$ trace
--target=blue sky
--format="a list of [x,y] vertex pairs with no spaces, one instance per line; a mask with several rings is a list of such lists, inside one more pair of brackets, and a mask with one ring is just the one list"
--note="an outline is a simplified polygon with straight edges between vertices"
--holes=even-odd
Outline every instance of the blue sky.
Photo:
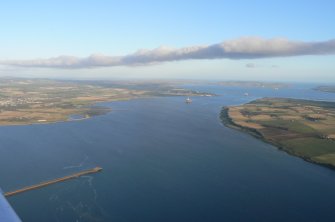
[[[123,56],[132,54],[140,49],[152,49],[162,46],[178,48],[193,46],[211,45],[244,37],[252,36],[264,39],[283,38],[293,41],[320,42],[335,39],[334,18],[335,1],[328,0],[290,1],[286,0],[270,1],[253,0],[215,1],[152,1],[106,1],[98,0],[16,1],[3,1],[0,10],[0,45],[1,43],[0,60],[28,60],[41,59],[65,55],[83,58],[96,53],[111,56]],[[36,67],[25,67],[9,65],[0,65],[0,75],[6,75],[79,78],[183,78],[206,79],[234,79],[249,80],[314,81],[335,82],[335,57],[333,52],[325,55],[312,55],[286,56],[245,59],[216,58],[158,62],[137,66],[87,67],[74,68]]]

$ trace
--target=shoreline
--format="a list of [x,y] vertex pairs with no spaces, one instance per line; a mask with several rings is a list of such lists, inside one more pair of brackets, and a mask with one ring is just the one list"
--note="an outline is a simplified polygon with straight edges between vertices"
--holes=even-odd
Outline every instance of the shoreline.
[[2,79],[1,86],[0,111],[0,126],[18,126],[38,124],[46,124],[62,122],[85,120],[93,116],[100,115],[106,113],[103,109],[94,107],[102,103],[107,102],[122,101],[142,98],[182,96],[215,96],[216,94],[184,88],[179,84],[171,82],[157,82],[147,81],[143,82],[133,81],[128,82],[102,81],[87,81],[87,82],[51,80],[45,79],[12,79]]
[[[21,123],[17,122],[12,124],[1,124],[0,122],[0,127],[20,126],[39,125],[52,124],[69,122],[82,121],[93,118],[93,117],[105,115],[113,111],[114,110],[110,107],[105,106],[99,104],[117,102],[122,101],[126,101],[142,99],[154,98],[171,97],[184,97],[184,95],[150,95],[152,96],[144,95],[146,96],[141,96],[125,98],[121,98],[110,100],[103,101],[93,102],[90,104],[88,104],[84,107],[78,108],[77,112],[70,113],[66,115],[66,118],[61,119],[53,121],[42,121],[36,120],[33,122]],[[102,112],[97,114],[89,115],[87,118],[86,116],[85,109],[89,109],[87,111],[96,111],[100,108]],[[81,115],[85,117],[74,119],[69,118],[73,115]],[[190,96],[197,97],[207,97],[207,95],[200,94],[198,95],[192,95]],[[217,96],[219,95],[213,94],[210,96]]]
[[[108,107],[103,106],[99,106],[99,108],[105,108],[106,112],[100,114],[85,116],[87,114],[84,114],[76,112],[68,114],[67,114],[65,119],[61,119],[53,121],[44,121],[36,120],[35,122],[23,123],[4,124],[0,124],[0,127],[20,126],[39,125],[54,124],[59,123],[70,122],[81,121],[93,118],[94,117],[104,115],[109,113],[112,112],[112,109]],[[73,119],[69,118],[73,115],[83,115],[84,117],[76,119]],[[95,104],[90,105],[89,109],[94,108],[94,105],[97,103],[93,103]],[[116,102],[114,101],[103,101],[106,102]],[[118,101],[120,101],[119,99]],[[79,109],[78,111],[80,111]]]
[[77,119],[70,119],[71,114],[72,115],[86,115],[82,113],[80,113],[80,109],[79,107],[78,112],[74,112],[66,115],[66,119],[61,119],[53,121],[42,121],[36,120],[35,122],[23,123],[5,124],[1,124],[0,122],[0,127],[22,126],[39,125],[55,124],[60,123],[73,122],[78,121],[82,121],[93,118],[93,117],[105,115],[111,112],[112,112],[112,108],[106,106],[100,105],[98,104],[105,103],[115,102],[122,101],[127,101],[132,100],[146,98],[150,98],[148,97],[135,97],[133,98],[123,98],[119,99],[102,101],[94,102],[83,107],[83,109],[87,108],[90,110],[94,110],[94,107],[104,109],[106,112],[94,115],[90,115],[90,116]]
[[222,107],[220,114],[220,119],[224,126],[247,134],[253,136],[253,137],[273,146],[278,150],[287,153],[288,155],[296,157],[301,159],[307,162],[319,165],[320,166],[325,167],[332,170],[335,170],[335,166],[330,164],[322,163],[313,160],[307,157],[300,155],[298,155],[294,153],[289,151],[286,147],[282,145],[266,139],[260,132],[255,129],[250,128],[241,126],[235,123],[229,115],[228,110],[229,112],[229,107],[225,106],[226,107]]

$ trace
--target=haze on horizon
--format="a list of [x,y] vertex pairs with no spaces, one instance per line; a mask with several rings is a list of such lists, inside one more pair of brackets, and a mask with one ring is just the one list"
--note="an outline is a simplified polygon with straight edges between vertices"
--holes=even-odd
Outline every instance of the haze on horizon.
[[16,1],[4,2],[0,10],[0,22],[2,29],[0,40],[2,47],[0,54],[0,76],[89,79],[140,78],[164,78],[232,80],[294,81],[335,83],[335,31],[332,27],[335,16],[333,10],[335,4],[332,0],[308,1],[290,1],[270,2],[263,0],[251,1],[170,1],[166,2],[148,1],[134,2],[129,0],[114,2],[105,0],[89,1],[43,1],[35,0],[26,2]]

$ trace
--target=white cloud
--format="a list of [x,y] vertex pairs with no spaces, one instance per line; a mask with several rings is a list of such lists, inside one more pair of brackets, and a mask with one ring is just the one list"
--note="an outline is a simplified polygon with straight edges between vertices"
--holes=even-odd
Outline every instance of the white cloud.
[[283,38],[264,39],[259,37],[243,37],[237,39],[225,41],[221,43],[211,45],[195,46],[180,48],[161,47],[151,50],[143,49],[131,54],[123,56],[110,56],[98,54],[94,54],[85,58],[70,56],[61,56],[50,58],[26,60],[10,60],[0,61],[1,65],[17,66],[24,67],[38,67],[61,68],[88,68],[97,67],[120,66],[124,66],[145,65],[155,63],[195,59],[251,59],[294,56],[311,55],[320,55],[335,54],[335,39],[321,42],[313,42],[293,41]]

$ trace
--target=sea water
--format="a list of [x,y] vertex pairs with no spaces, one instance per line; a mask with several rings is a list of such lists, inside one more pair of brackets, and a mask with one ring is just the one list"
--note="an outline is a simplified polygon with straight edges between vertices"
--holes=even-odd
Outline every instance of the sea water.
[[[192,104],[185,104],[185,97],[162,97],[105,103],[101,104],[112,109],[110,113],[80,121],[20,126],[0,126],[0,185],[4,191],[8,191],[66,175],[100,165],[104,171],[7,198],[23,221],[29,222],[60,221],[64,222],[81,221],[143,221],[147,222],[184,221],[335,221],[335,171],[289,155],[247,134],[227,128],[221,124],[219,116],[222,106],[242,104],[260,97],[288,97],[334,101],[335,94],[313,91],[310,86],[298,85],[284,89],[251,88],[229,87],[213,85],[187,85],[187,88],[219,94],[214,97],[192,97]],[[250,96],[243,96],[247,92]]]

